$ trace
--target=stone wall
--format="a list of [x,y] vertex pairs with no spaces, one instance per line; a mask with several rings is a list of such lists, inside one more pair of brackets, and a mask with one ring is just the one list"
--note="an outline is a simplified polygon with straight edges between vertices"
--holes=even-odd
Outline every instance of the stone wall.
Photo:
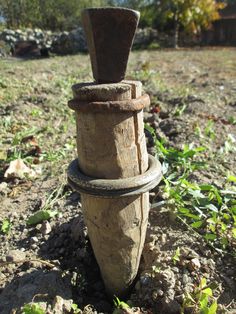
[[[70,32],[53,33],[50,31],[44,31],[40,29],[36,29],[14,30],[7,29],[3,30],[0,34],[0,56],[13,55],[17,55],[20,50],[21,42],[25,47],[26,42],[31,43],[33,47],[36,44],[38,48],[38,52],[34,52],[34,56],[41,55],[47,51],[54,54],[62,55],[75,54],[79,52],[87,52],[87,47],[83,29],[80,27]],[[151,44],[154,41],[158,40],[158,35],[157,31],[150,28],[144,29],[138,29],[134,41],[134,48],[144,48]],[[25,51],[22,49],[23,53]],[[19,55],[22,56],[22,53]]]

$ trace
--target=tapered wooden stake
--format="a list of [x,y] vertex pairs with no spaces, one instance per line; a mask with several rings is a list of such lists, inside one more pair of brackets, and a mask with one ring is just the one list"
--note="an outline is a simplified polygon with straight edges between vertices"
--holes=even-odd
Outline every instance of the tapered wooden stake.
[[[136,276],[146,233],[149,207],[149,192],[136,196],[116,198],[101,198],[82,194],[82,204],[85,220],[88,227],[89,237],[107,290],[110,295],[122,295],[126,293]],[[133,177],[146,171],[148,167],[148,158],[144,133],[143,116],[142,110],[131,112],[113,112],[108,109],[102,112],[86,111],[76,111],[78,160],[80,169],[87,175],[98,178],[115,179]],[[99,85],[93,84],[80,84],[73,87],[74,99],[78,101],[121,101],[131,99],[132,95],[136,97],[141,95],[141,82],[127,82],[126,83],[106,84]]]
[[[124,78],[129,54],[140,13],[131,10],[118,8],[85,9],[82,16],[90,54],[94,79],[96,83],[77,84],[72,87],[74,99],[69,102],[69,106],[76,112],[78,163],[71,162],[68,172],[68,180],[72,187],[81,192],[82,205],[85,221],[88,227],[88,233],[108,294],[112,296],[122,296],[127,293],[137,273],[145,238],[148,219],[149,203],[149,189],[159,183],[161,176],[160,164],[155,159],[149,163],[144,133],[143,116],[143,107],[149,104],[149,95],[142,95],[142,86],[140,82],[128,81],[119,82]],[[157,165],[151,168],[151,164]]]

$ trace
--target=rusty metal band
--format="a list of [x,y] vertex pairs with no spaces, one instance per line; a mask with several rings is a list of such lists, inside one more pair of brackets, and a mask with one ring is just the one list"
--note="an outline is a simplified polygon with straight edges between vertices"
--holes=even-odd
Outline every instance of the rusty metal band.
[[68,106],[72,109],[76,111],[89,112],[101,112],[105,111],[124,112],[132,112],[139,111],[146,107],[150,105],[150,100],[149,95],[145,94],[135,99],[134,99],[114,101],[95,101],[91,102],[87,101],[81,101],[77,99],[73,99],[68,102]]
[[78,192],[91,195],[98,197],[112,198],[116,198],[128,196],[139,195],[148,191],[152,189],[157,186],[160,181],[162,177],[162,171],[160,162],[153,156],[149,155],[149,165],[148,170],[144,173],[133,177],[121,179],[98,179],[84,175],[80,170],[78,164],[78,159],[76,159],[70,163],[67,174],[69,185]]

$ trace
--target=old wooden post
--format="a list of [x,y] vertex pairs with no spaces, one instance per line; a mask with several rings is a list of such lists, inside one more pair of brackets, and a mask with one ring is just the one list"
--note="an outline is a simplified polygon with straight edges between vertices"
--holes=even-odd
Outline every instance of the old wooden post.
[[122,81],[125,75],[128,57],[139,16],[137,12],[126,9],[103,8],[84,10],[83,17],[95,82],[77,84],[72,87],[74,97],[69,103],[70,108],[75,109],[77,129],[77,144],[78,158],[71,163],[68,170],[68,180],[72,187],[81,193],[82,205],[85,221],[88,227],[89,236],[107,291],[111,295],[122,296],[127,292],[137,274],[138,269],[145,238],[148,219],[149,205],[149,190],[158,184],[161,178],[161,168],[159,162],[147,154],[143,121],[143,108],[149,104],[149,96],[142,93],[142,83],[133,81]]

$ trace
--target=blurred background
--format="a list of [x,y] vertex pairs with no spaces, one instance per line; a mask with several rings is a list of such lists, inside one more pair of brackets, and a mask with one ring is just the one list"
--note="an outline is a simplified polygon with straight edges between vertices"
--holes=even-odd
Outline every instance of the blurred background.
[[51,53],[63,55],[86,51],[87,49],[81,24],[81,10],[87,7],[117,6],[130,8],[141,11],[141,17],[134,44],[134,49],[140,49],[144,48],[153,49],[171,47],[183,47],[221,45],[236,46],[236,0],[230,0],[219,1],[209,0],[139,0],[56,0],[0,0],[0,55],[9,55],[40,54],[45,57]]

